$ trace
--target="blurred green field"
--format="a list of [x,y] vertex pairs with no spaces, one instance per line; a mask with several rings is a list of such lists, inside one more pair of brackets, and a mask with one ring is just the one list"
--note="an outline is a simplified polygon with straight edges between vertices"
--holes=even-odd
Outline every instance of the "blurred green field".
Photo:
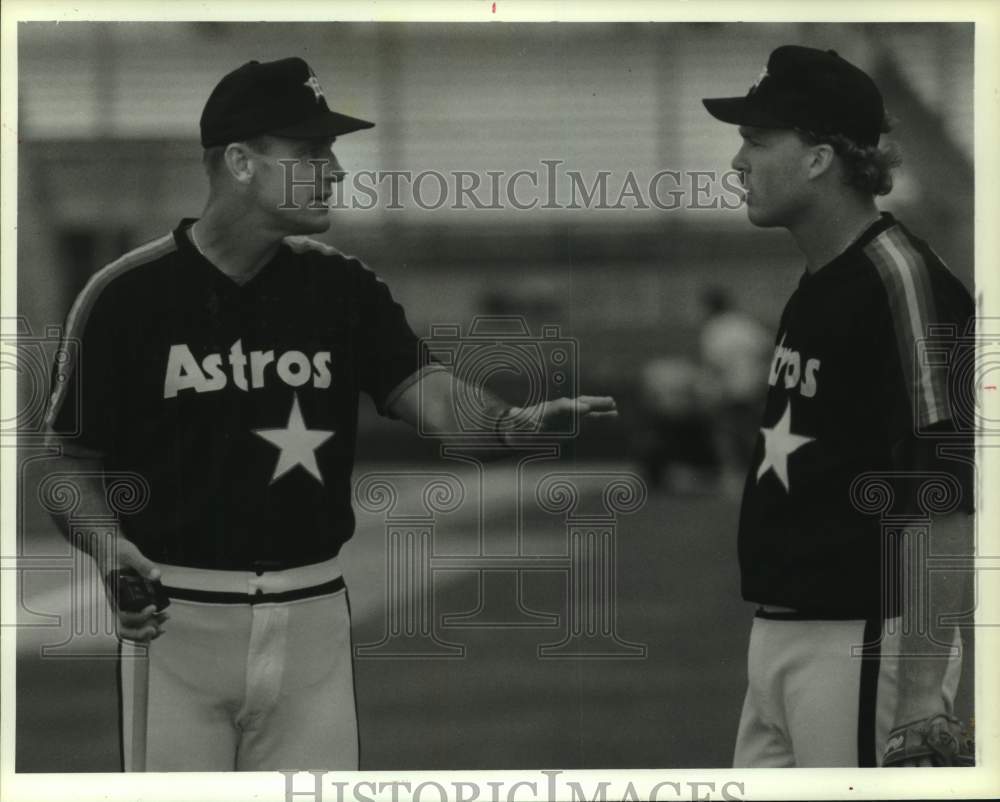
[[[539,659],[538,645],[562,640],[566,620],[554,628],[440,628],[439,637],[466,647],[462,659],[356,659],[362,769],[653,768],[728,767],[745,684],[745,649],[753,609],[739,598],[735,550],[736,501],[709,495],[679,496],[653,494],[639,512],[618,518],[617,630],[621,639],[648,646],[645,659]],[[64,640],[55,627],[20,630],[17,687],[17,771],[117,771],[115,670],[113,660],[39,658],[39,645]],[[384,525],[378,515],[361,513],[357,535],[344,551],[344,569],[351,595],[355,645],[378,642],[384,633],[385,553]],[[475,572],[451,571],[439,575],[434,601],[437,615],[473,609],[479,597]],[[566,547],[563,520],[534,509],[525,513],[525,552],[551,555]],[[565,576],[540,571],[525,577],[523,602],[532,609],[556,614],[565,608]],[[436,553],[469,554],[476,532],[466,506],[441,520],[436,537]],[[60,576],[33,572],[23,583],[25,605],[37,613],[53,613],[52,600],[60,596]],[[32,553],[61,548],[49,525],[37,514],[27,518]],[[490,507],[496,531],[514,528],[514,517]],[[962,711],[967,716],[971,683],[964,682]],[[92,643],[110,653],[112,639],[96,638]],[[456,470],[457,463],[437,463],[432,470]],[[567,470],[567,464],[546,463],[548,470]],[[630,466],[601,466],[621,472]]]

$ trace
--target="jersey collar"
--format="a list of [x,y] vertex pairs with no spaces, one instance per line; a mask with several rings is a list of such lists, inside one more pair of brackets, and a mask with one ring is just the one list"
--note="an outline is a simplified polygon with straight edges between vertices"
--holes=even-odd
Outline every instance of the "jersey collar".
[[872,223],[863,233],[838,255],[818,269],[811,273],[807,270],[803,270],[803,275],[800,281],[800,286],[807,286],[812,285],[819,280],[840,272],[839,268],[854,263],[856,254],[860,251],[881,233],[896,224],[896,220],[890,212],[880,212],[880,218]]
[[247,281],[243,283],[237,282],[225,273],[203,255],[192,243],[189,232],[190,227],[196,222],[198,218],[183,218],[173,233],[178,249],[184,257],[186,263],[195,267],[198,271],[213,276],[215,281],[220,282],[225,286],[237,290],[249,289],[258,286],[262,281],[264,276],[271,272],[276,262],[280,261],[284,251],[287,247],[283,241],[279,245],[278,249],[270,261],[263,266]]

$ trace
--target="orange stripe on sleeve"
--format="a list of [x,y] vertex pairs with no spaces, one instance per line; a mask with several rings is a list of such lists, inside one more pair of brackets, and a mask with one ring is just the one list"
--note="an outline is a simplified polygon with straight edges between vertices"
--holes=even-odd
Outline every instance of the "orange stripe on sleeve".
[[[176,249],[176,244],[171,233],[129,252],[95,273],[79,293],[67,316],[63,339],[82,341],[88,320],[100,296],[112,281],[130,270],[154,260]],[[46,427],[52,428],[64,401],[71,377],[76,372],[80,349],[66,349],[71,361],[63,369],[65,380],[57,384],[51,396],[46,417]]]
[[912,401],[915,422],[922,427],[951,417],[945,372],[932,370],[922,357],[921,347],[928,333],[928,325],[934,323],[937,316],[928,267],[924,258],[897,226],[882,233],[865,247],[865,251],[875,267],[886,289],[899,357],[908,393]]

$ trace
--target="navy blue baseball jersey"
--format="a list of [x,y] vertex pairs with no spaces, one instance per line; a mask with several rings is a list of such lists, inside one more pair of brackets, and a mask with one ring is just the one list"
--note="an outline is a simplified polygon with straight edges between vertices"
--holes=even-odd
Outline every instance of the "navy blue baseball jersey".
[[177,565],[230,570],[280,570],[334,557],[354,530],[351,490],[360,391],[369,395],[383,415],[394,397],[419,376],[426,363],[417,339],[385,284],[361,263],[313,240],[292,237],[282,241],[274,258],[246,283],[238,284],[201,256],[185,233],[193,220],[187,219],[172,233],[135,250],[98,272],[79,295],[67,318],[66,336],[80,340],[79,359],[53,393],[48,420],[54,433],[80,433],[63,444],[69,454],[101,456],[106,471],[137,471],[150,483],[150,504],[122,521],[124,532],[151,560]]
[[[928,246],[886,213],[836,259],[813,273],[805,273],[783,311],[769,376],[769,389],[762,424],[745,487],[739,527],[739,553],[744,599],[760,603],[784,606],[837,618],[869,618],[895,614],[898,600],[890,591],[883,602],[883,589],[897,588],[897,565],[889,558],[883,567],[881,521],[852,502],[851,483],[865,472],[905,470],[906,443],[918,433],[948,432],[971,452],[971,431],[960,410],[960,382],[970,378],[953,370],[975,309],[970,295]],[[963,490],[962,508],[971,512],[972,492],[968,466],[956,461],[951,464]],[[939,344],[928,358],[930,335]]]

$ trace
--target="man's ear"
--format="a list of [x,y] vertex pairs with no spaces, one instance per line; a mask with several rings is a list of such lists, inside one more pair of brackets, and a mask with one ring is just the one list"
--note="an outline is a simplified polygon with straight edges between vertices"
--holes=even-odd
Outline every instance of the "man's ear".
[[825,143],[810,146],[807,156],[807,164],[808,178],[813,179],[818,178],[826,173],[832,168],[836,154],[832,145]]
[[237,182],[247,185],[253,177],[255,165],[251,157],[251,152],[248,146],[243,143],[231,143],[225,148],[224,159],[227,169]]

